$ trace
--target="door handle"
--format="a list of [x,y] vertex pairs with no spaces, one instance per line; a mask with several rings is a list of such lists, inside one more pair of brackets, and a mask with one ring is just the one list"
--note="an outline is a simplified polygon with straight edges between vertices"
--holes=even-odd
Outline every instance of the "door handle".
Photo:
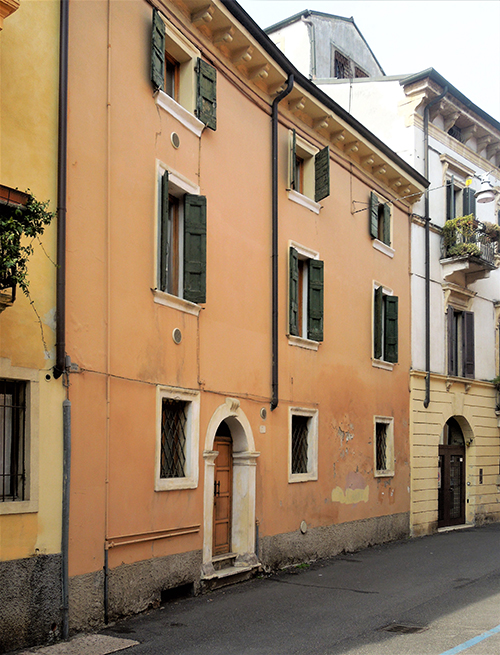
[[214,481],[214,497],[220,496],[220,481]]

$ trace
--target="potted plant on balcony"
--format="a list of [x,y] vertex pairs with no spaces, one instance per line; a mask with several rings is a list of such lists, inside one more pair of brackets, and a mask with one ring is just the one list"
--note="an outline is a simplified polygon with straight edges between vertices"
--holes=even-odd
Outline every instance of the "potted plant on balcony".
[[55,214],[47,210],[48,202],[40,202],[30,192],[24,193],[1,186],[0,193],[0,222],[0,312],[14,303],[17,285],[28,298],[29,296],[28,261],[33,252],[33,242],[43,234],[45,228],[52,220]]
[[489,237],[490,241],[498,243],[500,240],[500,225],[489,222],[484,222],[483,225],[485,234]]
[[481,250],[475,241],[475,237],[478,227],[475,217],[472,214],[447,220],[443,227],[443,244],[445,257],[455,257],[466,256],[481,257]]

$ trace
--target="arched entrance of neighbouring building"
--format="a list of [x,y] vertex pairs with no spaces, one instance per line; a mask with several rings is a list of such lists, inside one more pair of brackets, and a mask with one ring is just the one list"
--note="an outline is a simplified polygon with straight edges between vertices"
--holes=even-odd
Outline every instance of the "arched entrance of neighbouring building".
[[458,417],[450,417],[443,428],[442,439],[439,448],[438,481],[438,527],[445,527],[465,524],[466,517],[465,512],[465,438],[463,428],[470,430],[465,420]]

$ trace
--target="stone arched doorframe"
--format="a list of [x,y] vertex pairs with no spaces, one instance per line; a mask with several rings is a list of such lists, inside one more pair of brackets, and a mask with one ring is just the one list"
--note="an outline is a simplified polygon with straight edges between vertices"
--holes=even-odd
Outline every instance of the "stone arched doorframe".
[[233,483],[231,543],[233,552],[237,554],[235,565],[245,566],[259,563],[255,551],[255,509],[256,487],[256,460],[260,453],[256,452],[253,435],[250,423],[241,408],[239,399],[227,398],[225,403],[217,408],[210,420],[207,430],[203,452],[204,464],[204,518],[202,575],[207,578],[215,574],[212,562],[213,528],[214,484],[215,462],[218,452],[213,450],[216,432],[221,422],[225,420],[230,430],[233,443]]

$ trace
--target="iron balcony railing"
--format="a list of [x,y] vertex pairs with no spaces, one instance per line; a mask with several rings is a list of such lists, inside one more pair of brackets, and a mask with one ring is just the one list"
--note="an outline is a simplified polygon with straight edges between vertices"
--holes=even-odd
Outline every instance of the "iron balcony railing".
[[488,234],[486,225],[476,220],[465,220],[469,217],[464,217],[446,222],[443,230],[442,251],[442,258],[457,258],[468,257],[478,259],[484,263],[492,267],[496,267],[495,257],[499,252],[497,239]]

